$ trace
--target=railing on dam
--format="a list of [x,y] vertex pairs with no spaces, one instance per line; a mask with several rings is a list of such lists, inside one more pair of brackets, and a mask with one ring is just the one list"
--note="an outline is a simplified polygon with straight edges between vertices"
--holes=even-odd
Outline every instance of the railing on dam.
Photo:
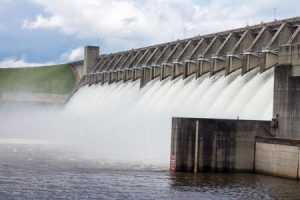
[[97,64],[89,74],[85,75],[81,84],[106,83],[141,79],[141,87],[154,78],[159,77],[162,79],[169,77],[175,78],[179,76],[185,77],[194,74],[198,77],[206,73],[213,74],[221,70],[225,70],[225,73],[228,74],[238,69],[242,69],[243,74],[256,67],[260,66],[263,71],[278,64],[279,50],[280,46],[299,43],[300,39],[300,17],[283,20],[270,22],[261,24],[208,35],[198,36],[192,38],[131,50],[117,53],[100,55]]

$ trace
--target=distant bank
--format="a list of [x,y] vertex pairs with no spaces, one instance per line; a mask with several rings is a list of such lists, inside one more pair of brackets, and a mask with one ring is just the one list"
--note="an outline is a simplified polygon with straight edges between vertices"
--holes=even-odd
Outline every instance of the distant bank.
[[37,67],[9,68],[0,68],[0,102],[16,102],[51,103],[64,103],[75,86],[76,82],[76,78],[74,72],[69,64],[58,65]]

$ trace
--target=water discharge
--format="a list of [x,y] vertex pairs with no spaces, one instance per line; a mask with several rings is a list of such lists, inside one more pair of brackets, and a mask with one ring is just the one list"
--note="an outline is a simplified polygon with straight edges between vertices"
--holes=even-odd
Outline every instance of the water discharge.
[[167,167],[169,160],[171,129],[171,117],[223,118],[237,119],[270,120],[272,116],[273,102],[273,91],[274,73],[272,69],[260,74],[258,67],[242,76],[240,70],[234,72],[227,76],[220,72],[211,77],[205,75],[198,79],[193,76],[186,79],[180,77],[175,80],[167,79],[160,81],[157,77],[140,90],[138,80],[134,82],[118,83],[100,85],[84,86],[77,92],[63,109],[52,111],[40,111],[29,116],[28,112],[6,115],[1,114],[0,119],[6,124],[12,124],[12,119],[19,120],[19,125],[12,130],[4,125],[0,128],[0,132],[35,132],[39,135],[50,136],[57,141],[75,146],[78,152],[88,152],[88,156],[95,155],[104,162],[112,162],[133,163],[146,166],[150,165]]

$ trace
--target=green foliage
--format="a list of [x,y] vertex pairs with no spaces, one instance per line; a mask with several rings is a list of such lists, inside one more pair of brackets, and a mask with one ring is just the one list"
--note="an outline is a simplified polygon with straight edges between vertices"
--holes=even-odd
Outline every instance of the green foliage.
[[58,65],[41,67],[21,68],[4,68],[0,69],[0,91],[7,92],[23,92],[42,93],[61,94],[65,94],[70,93],[74,86],[76,81],[75,76],[71,68],[67,63],[62,65]]

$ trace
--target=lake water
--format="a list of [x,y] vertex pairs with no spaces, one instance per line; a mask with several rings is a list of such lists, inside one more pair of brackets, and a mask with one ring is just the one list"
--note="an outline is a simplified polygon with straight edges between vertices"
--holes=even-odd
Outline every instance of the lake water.
[[184,173],[171,174],[165,167],[155,166],[145,166],[137,164],[130,164],[99,160],[95,156],[81,155],[77,152],[56,144],[51,145],[30,143],[24,144],[15,142],[0,143],[0,199],[116,199],[230,199],[300,199],[300,182],[268,176],[255,174],[240,174],[202,173],[198,174]]

